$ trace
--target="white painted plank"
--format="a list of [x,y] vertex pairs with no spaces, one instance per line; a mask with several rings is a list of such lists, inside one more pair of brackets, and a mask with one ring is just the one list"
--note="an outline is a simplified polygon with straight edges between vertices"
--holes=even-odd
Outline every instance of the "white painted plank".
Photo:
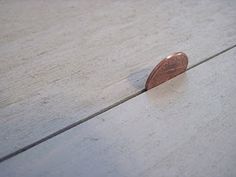
[[185,51],[189,56],[191,66],[200,61],[218,52],[235,44],[236,38],[236,1],[206,0],[192,1],[158,1],[154,0],[146,1],[64,1],[36,1],[32,0],[26,1],[0,1],[0,110],[0,157],[19,149],[56,131],[61,128],[84,118],[144,88],[145,79],[153,67],[167,54],[178,51]]
[[38,176],[62,177],[71,176],[93,176],[102,177],[106,176],[119,177],[155,177],[159,176],[204,177],[231,177],[236,176],[236,153],[235,149],[236,145],[236,84],[235,80],[236,76],[236,48],[196,67],[166,83],[126,102],[100,115],[95,118],[14,157],[0,164],[0,176],[6,176],[10,177],[17,176],[31,177]]

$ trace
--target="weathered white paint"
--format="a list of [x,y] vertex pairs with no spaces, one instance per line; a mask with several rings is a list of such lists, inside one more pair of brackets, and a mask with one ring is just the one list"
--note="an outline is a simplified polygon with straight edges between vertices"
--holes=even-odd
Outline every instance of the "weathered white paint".
[[107,176],[118,177],[155,177],[159,176],[164,177],[174,176],[189,177],[189,176],[196,177],[231,177],[236,176],[236,117],[236,84],[235,80],[236,76],[236,48],[196,67],[166,83],[126,102],[66,132],[43,143],[0,164],[0,176],[4,176],[11,177],[16,176],[33,177],[37,176],[64,177],[92,176],[101,177]]
[[60,0],[54,1],[31,0],[25,1],[12,0],[0,2],[0,132],[0,157],[25,146],[72,123],[82,119],[144,88],[146,76],[161,59],[172,52],[183,51],[189,54],[190,66],[222,50],[235,44],[236,38],[236,1],[206,0],[192,1],[158,1],[154,0],[146,1],[110,1],[106,0],[100,1],[89,1],[85,0],[75,1],[64,1]]

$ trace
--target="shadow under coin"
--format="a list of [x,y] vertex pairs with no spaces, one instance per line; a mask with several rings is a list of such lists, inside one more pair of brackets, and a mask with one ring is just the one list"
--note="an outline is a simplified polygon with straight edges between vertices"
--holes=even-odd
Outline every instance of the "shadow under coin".
[[128,78],[129,84],[130,82],[132,86],[137,89],[142,90],[145,88],[145,84],[149,74],[150,74],[150,73],[152,69],[151,67],[149,68],[144,68],[138,71],[134,72],[130,74],[129,74]]

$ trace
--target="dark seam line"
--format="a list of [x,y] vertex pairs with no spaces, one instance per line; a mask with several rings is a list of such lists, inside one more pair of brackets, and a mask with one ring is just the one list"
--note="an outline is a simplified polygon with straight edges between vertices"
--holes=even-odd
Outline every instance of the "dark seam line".
[[142,90],[125,98],[124,99],[117,102],[95,113],[83,119],[73,123],[51,134],[41,139],[18,150],[0,158],[0,163],[19,154],[29,149],[33,148],[33,147],[42,143],[64,132],[70,129],[71,129],[76,126],[88,121],[89,120],[103,113],[108,111],[117,106],[139,95],[145,92],[145,89]]
[[216,53],[216,54],[211,56],[207,58],[192,66],[186,69],[189,70],[197,66],[210,60],[213,58],[214,58],[232,49],[236,47],[236,44],[232,46],[228,48],[227,48],[224,50],[218,53]]
[[[0,163],[17,155],[29,149],[33,148],[33,147],[42,143],[58,135],[83,123],[86,122],[91,119],[112,109],[113,108],[120,105],[121,104],[143,93],[147,90],[144,89],[142,90],[137,92],[107,107],[85,118],[69,125],[47,136],[37,141],[18,150],[0,158]],[[187,68],[186,72],[187,71],[197,66],[210,60],[215,57],[220,55],[236,47],[236,44],[216,54],[211,56],[192,66],[188,68]]]

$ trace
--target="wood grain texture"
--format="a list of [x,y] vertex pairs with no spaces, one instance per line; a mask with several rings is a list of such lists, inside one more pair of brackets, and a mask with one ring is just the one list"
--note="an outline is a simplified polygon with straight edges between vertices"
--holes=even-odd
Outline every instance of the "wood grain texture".
[[159,1],[153,0],[147,1],[89,1],[85,0],[75,1],[49,1],[36,0],[21,1],[14,0],[10,1],[0,1],[0,107],[0,157],[19,149],[68,125],[84,118],[98,111],[143,89],[148,75],[156,64],[165,56],[176,51],[185,51],[189,57],[189,67],[220,51],[235,44],[236,38],[236,1],[206,0],[194,1],[182,1],[178,0],[170,1]]
[[93,176],[102,177],[106,176],[119,177],[155,177],[159,176],[164,177],[174,176],[189,177],[220,177],[224,176],[231,177],[236,176],[236,153],[235,149],[236,145],[236,84],[235,80],[236,76],[236,48],[196,67],[157,87],[136,97],[89,121],[8,160],[0,164],[0,176],[6,176],[10,177],[19,176],[29,177],[42,176],[58,177],[75,176]]

